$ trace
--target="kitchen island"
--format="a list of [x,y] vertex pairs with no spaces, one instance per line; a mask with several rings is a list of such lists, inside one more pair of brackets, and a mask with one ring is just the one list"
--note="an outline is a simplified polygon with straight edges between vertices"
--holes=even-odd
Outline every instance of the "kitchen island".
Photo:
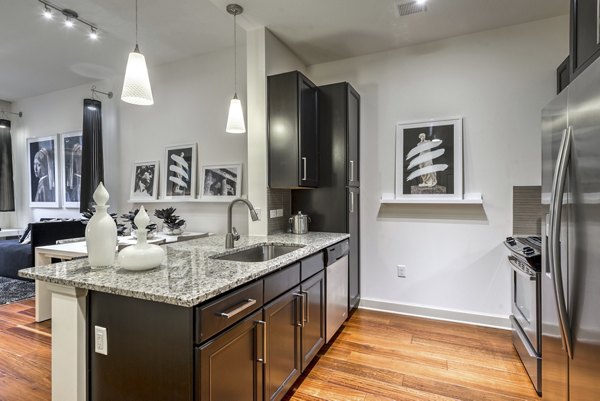
[[[241,306],[217,314],[235,323],[238,309],[263,313],[263,302],[273,301],[264,308],[265,318],[261,316],[252,322],[252,337],[258,337],[258,326],[262,323],[263,344],[255,346],[254,353],[262,352],[259,361],[267,366],[266,322],[269,305],[291,308],[292,313],[303,318],[293,322],[295,337],[311,332],[308,315],[312,307],[309,298],[309,285],[319,284],[322,305],[324,279],[316,280],[321,272],[326,248],[348,238],[348,234],[324,233],[311,233],[303,235],[280,234],[270,236],[242,237],[235,249],[226,250],[224,236],[217,236],[164,246],[166,257],[160,267],[144,272],[129,272],[117,266],[94,268],[84,259],[21,270],[20,276],[46,282],[52,293],[52,392],[54,400],[69,401],[104,398],[93,394],[101,387],[119,386],[118,380],[107,384],[100,381],[111,379],[109,374],[96,374],[110,364],[113,358],[124,361],[137,359],[152,361],[146,356],[161,356],[164,366],[147,366],[150,375],[163,372],[166,379],[174,373],[168,371],[179,363],[186,368],[180,373],[184,383],[181,399],[212,399],[199,394],[201,384],[199,368],[200,355],[219,341],[213,337],[222,332],[224,336],[234,329],[225,324],[205,321],[203,316],[210,318],[212,310],[223,300],[233,301],[250,293],[258,296],[244,298]],[[263,262],[241,262],[213,259],[219,256],[255,247],[263,244],[275,244],[296,246],[292,252]],[[95,318],[112,320],[115,330],[108,325],[106,334],[95,332]],[[182,361],[177,347],[181,344],[190,348]],[[275,388],[273,399],[282,397],[284,388]],[[98,354],[98,343],[104,344],[108,352]],[[162,344],[151,343],[155,336],[166,341]],[[128,341],[131,354],[122,355]],[[133,352],[149,345],[145,353]],[[130,327],[123,330],[123,323],[130,321]],[[145,373],[140,371],[135,377],[143,378]],[[287,293],[291,302],[283,302]],[[176,360],[170,365],[170,358],[174,355]],[[247,319],[235,324],[241,327]],[[286,290],[284,294],[277,292],[279,288]],[[313,322],[325,321],[323,316]],[[154,383],[146,383],[151,390]],[[288,282],[292,288],[284,287]]]

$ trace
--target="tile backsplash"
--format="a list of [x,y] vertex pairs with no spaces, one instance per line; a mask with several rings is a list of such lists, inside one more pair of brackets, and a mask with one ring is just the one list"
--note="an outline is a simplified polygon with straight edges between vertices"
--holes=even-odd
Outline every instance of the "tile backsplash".
[[512,234],[516,235],[533,234],[541,234],[541,225],[543,209],[541,203],[541,186],[513,186],[513,230]]
[[[267,198],[268,209],[265,215],[268,219],[268,233],[270,234],[282,231],[287,231],[289,227],[288,222],[291,215],[291,190],[287,189],[268,189],[267,192],[268,200]],[[283,214],[280,216],[271,218],[271,210],[283,210]]]

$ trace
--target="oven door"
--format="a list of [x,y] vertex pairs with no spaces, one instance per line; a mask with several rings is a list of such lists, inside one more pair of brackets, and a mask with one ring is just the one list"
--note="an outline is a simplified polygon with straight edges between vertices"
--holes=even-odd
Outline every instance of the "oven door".
[[514,318],[526,336],[536,352],[540,354],[540,341],[537,321],[538,317],[538,296],[539,274],[529,267],[527,263],[512,255],[508,257],[512,269],[511,276],[512,302],[512,311]]

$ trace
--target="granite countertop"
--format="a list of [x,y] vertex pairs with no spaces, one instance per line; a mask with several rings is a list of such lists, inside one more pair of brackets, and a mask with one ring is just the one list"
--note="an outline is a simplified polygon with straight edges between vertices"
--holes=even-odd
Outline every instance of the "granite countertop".
[[[158,268],[140,272],[134,272],[123,269],[117,265],[108,267],[90,268],[88,258],[20,270],[19,275],[23,277],[57,284],[143,299],[188,307],[196,305],[252,280],[290,264],[349,237],[349,234],[334,233],[310,232],[302,235],[286,234],[278,234],[266,236],[243,236],[237,241],[233,250],[224,249],[225,235],[220,235],[177,243],[163,245],[167,257]],[[238,262],[212,259],[211,256],[230,253],[265,243],[304,245],[302,248],[265,262]]]

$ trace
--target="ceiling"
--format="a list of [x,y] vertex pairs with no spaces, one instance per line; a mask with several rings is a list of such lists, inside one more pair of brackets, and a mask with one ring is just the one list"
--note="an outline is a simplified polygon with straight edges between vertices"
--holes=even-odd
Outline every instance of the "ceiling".
[[[428,12],[398,17],[395,8],[396,0],[239,0],[246,10],[239,23],[243,27],[265,25],[309,65],[377,52],[438,39],[556,16],[568,13],[568,0],[428,0]],[[41,15],[42,5],[36,0],[0,0],[0,99],[11,101],[67,88],[120,74],[124,71],[128,53],[134,48],[134,0],[54,0],[54,4],[77,11],[81,17],[99,26],[102,40],[91,42],[86,35],[88,30],[80,26],[70,30],[64,27],[58,15],[53,21],[45,21]],[[232,46],[232,20],[224,10],[227,0],[139,0],[139,44],[150,65],[166,63]]]

